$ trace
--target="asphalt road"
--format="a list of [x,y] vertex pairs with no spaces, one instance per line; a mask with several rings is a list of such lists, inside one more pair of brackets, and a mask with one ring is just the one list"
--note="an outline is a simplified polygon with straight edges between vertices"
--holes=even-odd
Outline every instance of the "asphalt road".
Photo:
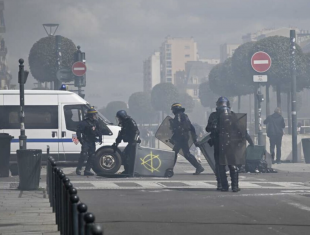
[[[88,205],[88,210],[96,215],[96,222],[101,224],[104,228],[106,235],[122,234],[135,235],[143,234],[154,235],[163,234],[161,235],[214,234],[218,235],[225,234],[255,235],[264,234],[308,234],[310,230],[310,171],[301,169],[289,171],[283,170],[276,174],[240,174],[240,183],[243,187],[240,193],[226,192],[219,192],[215,190],[215,179],[211,172],[207,169],[205,173],[199,176],[191,176],[192,168],[187,162],[181,162],[176,165],[176,174],[172,179],[149,178],[111,179],[96,177],[77,177],[72,175],[71,180],[73,184],[77,186],[80,199]],[[161,186],[153,187],[157,184]]]

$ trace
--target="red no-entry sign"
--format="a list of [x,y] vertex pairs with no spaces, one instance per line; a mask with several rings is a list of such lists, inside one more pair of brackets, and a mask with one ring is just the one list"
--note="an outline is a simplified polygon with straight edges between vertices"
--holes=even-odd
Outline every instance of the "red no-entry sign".
[[81,76],[85,75],[86,71],[86,65],[84,63],[79,61],[80,62],[75,62],[72,66],[72,73],[76,76]]
[[263,73],[269,70],[271,66],[271,57],[265,52],[259,51],[254,54],[251,59],[251,63],[252,67],[256,72]]

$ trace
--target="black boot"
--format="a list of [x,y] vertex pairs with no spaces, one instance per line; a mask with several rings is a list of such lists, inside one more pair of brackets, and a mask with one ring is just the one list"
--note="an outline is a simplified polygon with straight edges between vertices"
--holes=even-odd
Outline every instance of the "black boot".
[[222,190],[222,186],[219,173],[220,172],[219,167],[219,166],[217,163],[215,166],[215,174],[217,182],[217,188],[216,190],[220,191]]
[[87,162],[84,172],[84,176],[94,176],[95,174],[91,172],[92,165],[92,161],[93,157],[91,155],[87,161]]
[[196,167],[196,172],[192,174],[194,175],[198,175],[204,171],[204,168],[199,164],[200,165],[197,169]]
[[81,167],[77,167],[76,169],[76,173],[77,175],[81,175],[81,172],[82,168]]
[[229,190],[229,185],[227,180],[226,171],[225,165],[220,165],[219,170],[220,168],[220,179],[222,187],[221,191],[226,192]]
[[238,185],[239,181],[238,183],[239,179],[239,174],[236,166],[229,166],[230,170],[231,182],[232,186],[232,190],[233,192],[237,192],[240,191],[239,184]]
[[204,168],[202,166],[192,154],[188,154],[188,156],[185,155],[185,157],[196,169],[195,173],[192,174],[194,175],[198,175],[204,171]]

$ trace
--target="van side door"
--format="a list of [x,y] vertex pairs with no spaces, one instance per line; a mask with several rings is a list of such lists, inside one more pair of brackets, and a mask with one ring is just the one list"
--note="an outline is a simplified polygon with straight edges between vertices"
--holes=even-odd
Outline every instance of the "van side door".
[[60,117],[61,121],[61,129],[60,133],[61,143],[62,143],[60,147],[61,151],[61,159],[64,161],[77,161],[79,157],[81,150],[81,144],[77,141],[76,132],[80,121],[82,121],[85,115],[86,110],[85,105],[80,104],[62,103],[61,106],[61,113]]

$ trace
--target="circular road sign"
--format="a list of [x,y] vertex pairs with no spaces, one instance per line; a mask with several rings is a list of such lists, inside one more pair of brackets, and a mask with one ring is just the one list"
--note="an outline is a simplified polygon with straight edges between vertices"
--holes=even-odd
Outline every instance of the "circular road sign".
[[72,73],[76,76],[81,76],[85,75],[86,71],[86,66],[83,62],[77,61],[79,62],[75,62],[72,66]]
[[266,52],[261,51],[254,53],[254,54],[251,59],[251,63],[252,67],[255,71],[259,73],[263,73],[269,70],[271,66],[271,58]]

